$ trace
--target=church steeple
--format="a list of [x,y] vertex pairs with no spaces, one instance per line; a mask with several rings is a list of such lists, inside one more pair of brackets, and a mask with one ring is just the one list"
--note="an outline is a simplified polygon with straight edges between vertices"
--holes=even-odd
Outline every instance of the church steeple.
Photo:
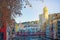
[[47,19],[48,21],[48,8],[45,6],[43,9],[43,14],[46,20]]

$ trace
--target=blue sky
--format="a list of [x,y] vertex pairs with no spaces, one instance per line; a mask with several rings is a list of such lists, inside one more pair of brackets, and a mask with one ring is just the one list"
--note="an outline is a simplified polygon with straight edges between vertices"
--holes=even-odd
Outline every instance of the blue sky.
[[[28,21],[37,20],[39,19],[39,14],[42,14],[43,12],[43,5],[41,1],[39,0],[29,0],[29,1],[32,5],[31,9],[30,7],[24,8],[22,8],[22,14],[24,14],[20,17],[16,17],[15,19],[17,23],[22,22]],[[49,11],[49,14],[56,13],[60,13],[60,7],[59,3],[60,5],[60,0],[45,0],[45,3]]]

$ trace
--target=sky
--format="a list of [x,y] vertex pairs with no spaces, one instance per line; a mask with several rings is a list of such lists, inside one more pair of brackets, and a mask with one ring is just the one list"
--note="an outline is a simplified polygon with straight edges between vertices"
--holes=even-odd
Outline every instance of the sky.
[[[15,19],[15,21],[18,23],[30,21],[39,20],[39,14],[42,14],[43,13],[43,9],[44,5],[43,5],[42,1],[38,0],[29,0],[30,4],[32,4],[32,7],[27,6],[26,8],[22,8],[21,12],[22,10],[22,16],[18,17],[18,15]],[[59,3],[60,5],[60,0],[45,0],[45,4],[48,9],[49,13],[49,14],[56,13],[60,13],[60,7]]]

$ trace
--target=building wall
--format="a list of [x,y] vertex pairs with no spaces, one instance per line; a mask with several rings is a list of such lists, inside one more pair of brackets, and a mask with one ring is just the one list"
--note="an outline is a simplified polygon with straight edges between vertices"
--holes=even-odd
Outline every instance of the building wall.
[[45,22],[46,21],[43,14],[40,14],[39,17],[39,25],[42,32],[44,30],[44,26],[43,25]]
[[21,23],[25,26],[23,27],[38,27],[39,25],[39,21],[32,21],[28,22],[25,22]]
[[60,20],[59,18],[57,22],[58,30],[57,35],[59,40],[60,40]]
[[[44,32],[47,32],[45,33],[50,35],[50,37],[56,39],[57,37],[58,30],[57,21],[60,17],[60,13],[55,13],[53,14],[49,14],[48,20],[44,20],[44,18],[43,14],[39,15],[39,24],[42,31],[43,33],[45,29],[46,31]],[[49,33],[47,33],[48,31],[46,30],[49,30]],[[44,23],[44,21],[45,21],[45,22]],[[46,35],[46,36],[47,36],[48,35]]]

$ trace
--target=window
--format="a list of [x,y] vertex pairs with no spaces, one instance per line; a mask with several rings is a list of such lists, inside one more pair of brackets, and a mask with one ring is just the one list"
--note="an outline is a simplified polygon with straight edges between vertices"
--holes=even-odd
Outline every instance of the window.
[[1,29],[3,25],[2,16],[3,16],[1,10],[0,11],[0,27]]
[[0,20],[2,17],[2,13],[0,9]]
[[60,26],[60,20],[58,20],[58,29]]
[[58,35],[58,38],[60,38],[60,35]]
[[0,40],[4,40],[4,36],[3,32],[0,32]]
[[4,27],[3,26],[3,23],[1,19],[0,21],[0,28]]

